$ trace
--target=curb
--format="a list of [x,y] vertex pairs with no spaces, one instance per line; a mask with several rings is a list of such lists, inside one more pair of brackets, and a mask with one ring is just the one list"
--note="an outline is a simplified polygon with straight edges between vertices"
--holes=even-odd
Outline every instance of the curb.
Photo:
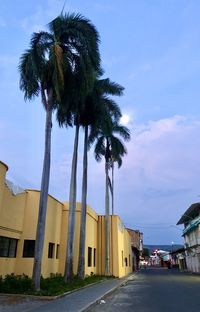
[[134,277],[135,276],[137,272],[135,272],[130,274],[126,277],[120,282],[118,283],[120,284],[116,285],[110,289],[101,296],[100,296],[92,302],[91,302],[85,307],[78,311],[81,312],[88,312],[89,310],[90,309],[95,306],[98,302],[99,301],[104,298],[106,297],[117,289],[121,287],[121,286],[125,286],[130,279],[131,281],[131,277]]

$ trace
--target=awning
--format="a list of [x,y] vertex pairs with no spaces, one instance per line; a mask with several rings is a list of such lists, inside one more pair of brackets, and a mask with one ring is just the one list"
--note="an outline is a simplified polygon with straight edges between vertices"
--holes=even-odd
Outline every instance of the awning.
[[190,232],[196,228],[200,223],[200,217],[197,218],[190,222],[188,226],[183,230],[183,235],[184,235]]

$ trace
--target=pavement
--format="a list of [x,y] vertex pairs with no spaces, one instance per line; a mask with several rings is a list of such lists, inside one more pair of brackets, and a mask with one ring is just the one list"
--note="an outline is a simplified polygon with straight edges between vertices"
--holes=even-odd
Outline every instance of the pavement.
[[132,274],[123,278],[109,279],[101,282],[73,292],[55,300],[42,300],[38,298],[27,297],[17,296],[12,296],[0,295],[0,312],[62,312],[80,312],[87,311],[91,308],[97,303],[101,303],[101,298],[108,295],[119,287],[126,284],[128,280],[132,280],[136,274]]

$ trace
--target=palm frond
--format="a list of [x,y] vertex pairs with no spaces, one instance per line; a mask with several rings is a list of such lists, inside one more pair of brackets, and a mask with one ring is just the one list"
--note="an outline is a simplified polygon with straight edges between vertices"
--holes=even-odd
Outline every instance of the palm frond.
[[115,122],[119,121],[122,115],[119,105],[112,99],[106,96],[103,96],[102,99],[102,110],[104,110],[105,114],[111,115],[110,116],[111,120],[113,117]]
[[37,72],[33,56],[32,52],[34,52],[32,50],[28,50],[24,53],[23,53],[20,59],[19,65],[20,79],[20,89],[24,92],[24,96],[25,100],[30,100],[39,95],[40,89],[38,72]]
[[114,132],[118,134],[126,141],[130,141],[131,136],[130,135],[130,130],[125,126],[123,126],[117,123],[115,123],[113,129]]
[[110,135],[109,141],[110,139],[111,151],[112,157],[116,160],[118,155],[123,156],[126,154],[127,154],[127,150],[125,146],[122,141],[118,138],[112,135],[111,137]]
[[94,153],[96,161],[99,162],[101,161],[103,156],[105,156],[106,150],[104,142],[104,137],[102,136],[103,137],[99,137],[95,146]]
[[87,19],[80,14],[71,13],[73,14],[62,14],[52,21],[49,25],[50,30],[54,33],[58,41],[63,42],[64,45],[70,43],[73,48],[79,52],[87,54],[91,62],[93,67],[98,70],[100,63],[100,56],[98,47],[99,41],[99,35],[94,25]]
[[97,88],[102,91],[105,95],[107,94],[116,96],[120,96],[124,94],[123,93],[124,87],[114,82],[110,81],[110,79],[108,78],[104,79],[102,79],[97,81]]

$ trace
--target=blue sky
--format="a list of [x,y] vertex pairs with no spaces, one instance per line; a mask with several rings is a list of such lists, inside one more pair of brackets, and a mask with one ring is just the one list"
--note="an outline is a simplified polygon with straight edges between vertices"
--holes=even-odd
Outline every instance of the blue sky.
[[[118,100],[124,114],[130,115],[129,126],[132,132],[132,139],[128,146],[128,156],[124,159],[122,168],[116,171],[116,190],[115,201],[116,213],[120,215],[125,225],[143,231],[145,244],[182,242],[181,231],[175,225],[181,215],[191,203],[199,201],[200,189],[200,138],[200,22],[199,18],[200,4],[199,0],[108,0],[75,0],[66,1],[65,12],[79,12],[87,17],[96,25],[101,37],[100,49],[105,76],[125,86],[124,96]],[[17,68],[20,56],[28,46],[32,31],[44,30],[49,21],[59,14],[65,1],[53,0],[8,0],[0,2],[0,85],[1,103],[0,126],[0,159],[9,166],[7,177],[24,188],[40,189],[44,136],[44,112],[39,98],[31,102],[24,102],[23,95],[19,89],[19,74]],[[74,130],[59,129],[54,121],[52,136],[52,165],[50,187],[50,194],[61,200],[68,200],[69,192],[69,182]],[[104,166],[95,162],[91,151],[89,157],[89,182],[88,203],[99,213],[104,214]],[[80,200],[81,180],[82,143],[80,147],[79,167],[78,200]]]

